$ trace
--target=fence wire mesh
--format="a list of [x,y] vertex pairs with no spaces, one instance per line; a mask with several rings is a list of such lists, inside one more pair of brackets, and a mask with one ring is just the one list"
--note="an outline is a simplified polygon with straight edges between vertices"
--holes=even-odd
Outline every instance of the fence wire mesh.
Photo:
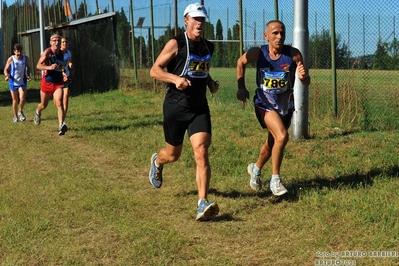
[[[399,91],[396,81],[399,75],[399,44],[397,36],[398,23],[395,18],[399,12],[398,0],[370,0],[352,1],[336,0],[335,5],[331,6],[332,1],[308,1],[309,51],[301,51],[307,53],[312,81],[309,87],[309,120],[311,125],[318,125],[347,128],[351,130],[386,130],[399,128],[399,120],[395,118],[399,110]],[[64,9],[66,0],[57,0],[46,6],[47,26],[51,23],[62,23],[69,20],[91,15],[101,12],[115,11],[117,15],[115,21],[119,65],[128,69],[137,66],[139,73],[137,82],[133,86],[150,87],[154,84],[149,82],[148,71],[156,57],[170,37],[183,31],[183,11],[186,6],[197,1],[177,0],[130,1],[100,1],[90,2],[74,0],[71,4],[72,16],[65,16]],[[222,88],[236,90],[235,63],[241,52],[241,48],[245,51],[250,47],[265,44],[263,36],[265,24],[270,20],[277,18],[285,23],[287,32],[286,44],[292,43],[294,25],[294,2],[289,0],[252,1],[248,0],[236,1],[225,0],[213,1],[201,1],[208,10],[208,18],[204,37],[215,42],[215,53],[212,59],[212,75],[223,81]],[[11,51],[10,47],[17,41],[13,33],[31,28],[38,27],[37,2],[28,0],[24,3],[17,1],[11,5],[18,5],[18,10],[11,10],[3,5],[3,21],[5,38],[6,58]],[[253,70],[249,69],[246,80],[249,91],[255,89],[255,76]],[[335,28],[335,58],[332,58],[332,32]],[[161,84],[154,83],[159,89],[163,88]],[[242,29],[242,42],[240,43],[240,29]],[[240,11],[242,11],[242,20],[240,24]],[[15,16],[18,14],[27,14],[24,16]],[[331,69],[334,64],[337,69]]]

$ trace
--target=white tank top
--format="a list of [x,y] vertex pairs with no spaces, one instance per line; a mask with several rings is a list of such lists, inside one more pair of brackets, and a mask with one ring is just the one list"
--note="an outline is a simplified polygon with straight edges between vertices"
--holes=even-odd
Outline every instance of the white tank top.
[[26,68],[26,59],[25,55],[22,55],[22,59],[20,61],[14,54],[12,57],[12,61],[10,74],[10,78],[14,86],[18,86],[25,87],[26,85],[26,78],[25,74]]

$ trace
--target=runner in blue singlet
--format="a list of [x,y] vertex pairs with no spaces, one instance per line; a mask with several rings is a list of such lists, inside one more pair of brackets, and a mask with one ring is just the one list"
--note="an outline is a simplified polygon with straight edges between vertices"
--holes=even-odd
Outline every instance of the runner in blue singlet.
[[[14,55],[9,57],[4,68],[5,81],[9,81],[9,86],[12,99],[12,107],[14,116],[13,119],[13,123],[18,122],[18,115],[21,122],[26,120],[23,110],[26,101],[27,87],[27,81],[31,81],[30,75],[29,58],[22,53],[23,49],[22,44],[15,44],[13,49]],[[19,103],[19,112],[18,109],[18,101]]]
[[270,188],[273,194],[279,196],[284,194],[288,191],[283,185],[280,176],[280,169],[282,162],[284,149],[288,141],[288,130],[294,108],[293,93],[293,88],[296,74],[299,80],[307,87],[310,83],[310,77],[307,70],[303,64],[303,58],[301,53],[298,49],[284,44],[286,31],[285,26],[281,21],[274,20],[267,23],[264,34],[265,39],[269,44],[251,48],[238,59],[237,64],[237,80],[238,84],[237,99],[241,101],[245,105],[246,99],[249,99],[249,92],[246,88],[245,81],[245,68],[247,64],[255,62],[257,66],[256,83],[257,87],[254,97],[255,112],[258,120],[261,126],[268,129],[268,135],[266,141],[262,146],[257,161],[248,165],[247,170],[250,175],[250,187],[255,190],[262,189],[261,172],[262,168],[271,157],[272,159],[272,176],[270,182]]

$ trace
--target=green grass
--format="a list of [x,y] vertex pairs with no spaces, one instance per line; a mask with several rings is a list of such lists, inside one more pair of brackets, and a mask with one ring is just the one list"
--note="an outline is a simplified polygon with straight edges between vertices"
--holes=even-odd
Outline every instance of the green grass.
[[[309,124],[313,134],[319,134],[329,130],[331,134],[335,135],[334,128],[337,127],[346,132],[351,132],[363,130],[386,130],[399,129],[399,121],[396,117],[399,109],[399,91],[395,82],[399,77],[399,72],[395,71],[348,70],[338,69],[336,72],[336,116],[334,116],[335,108],[333,102],[334,86],[333,88],[332,71],[329,69],[311,69],[310,72],[312,79],[309,89]],[[237,90],[236,75],[236,70],[233,68],[212,68],[211,72],[213,78],[219,80],[223,90]],[[153,82],[148,73],[149,69],[139,69],[138,74],[139,88],[145,88],[150,91],[158,91],[163,88],[163,84],[157,84]],[[122,69],[121,74],[122,78],[121,87],[135,87],[134,76],[133,70],[129,69]],[[255,87],[255,69],[252,67],[248,67],[246,73],[246,81],[247,89],[253,94]],[[218,95],[218,99],[223,102],[236,102],[235,93],[226,94]]]
[[[323,252],[329,260],[332,252],[357,251],[398,251],[399,224],[397,218],[399,211],[398,177],[399,145],[398,131],[351,132],[319,126],[317,133],[311,131],[311,139],[288,143],[281,171],[290,194],[280,198],[274,197],[268,189],[257,193],[250,189],[246,165],[256,160],[260,146],[267,134],[258,126],[251,103],[243,110],[235,99],[235,87],[223,86],[215,96],[209,98],[213,124],[213,141],[210,151],[212,177],[209,199],[218,201],[220,214],[215,221],[206,223],[195,222],[197,195],[195,183],[195,166],[190,146],[187,140],[180,160],[164,167],[164,184],[160,190],[152,188],[148,180],[149,157],[164,145],[162,126],[162,109],[163,91],[155,93],[151,90],[123,90],[97,94],[85,94],[71,98],[67,122],[70,129],[65,136],[58,137],[56,109],[52,103],[43,111],[41,126],[33,125],[33,116],[38,100],[37,81],[30,84],[25,112],[28,121],[13,124],[9,93],[4,82],[0,94],[1,151],[0,170],[0,265],[313,265]],[[348,257],[359,265],[399,265],[399,258]],[[270,174],[270,161],[263,171],[266,184]]]

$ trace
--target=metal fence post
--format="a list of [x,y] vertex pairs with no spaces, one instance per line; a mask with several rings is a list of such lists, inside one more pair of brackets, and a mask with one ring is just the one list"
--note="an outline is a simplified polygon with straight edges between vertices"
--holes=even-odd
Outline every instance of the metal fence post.
[[[309,41],[308,18],[308,0],[295,0],[294,3],[294,21],[293,42],[293,46],[300,50],[302,54],[304,62],[304,66],[308,68]],[[294,91],[295,109],[292,120],[292,139],[295,140],[306,138],[308,138],[308,87],[303,85],[299,80],[296,80],[294,87]]]

